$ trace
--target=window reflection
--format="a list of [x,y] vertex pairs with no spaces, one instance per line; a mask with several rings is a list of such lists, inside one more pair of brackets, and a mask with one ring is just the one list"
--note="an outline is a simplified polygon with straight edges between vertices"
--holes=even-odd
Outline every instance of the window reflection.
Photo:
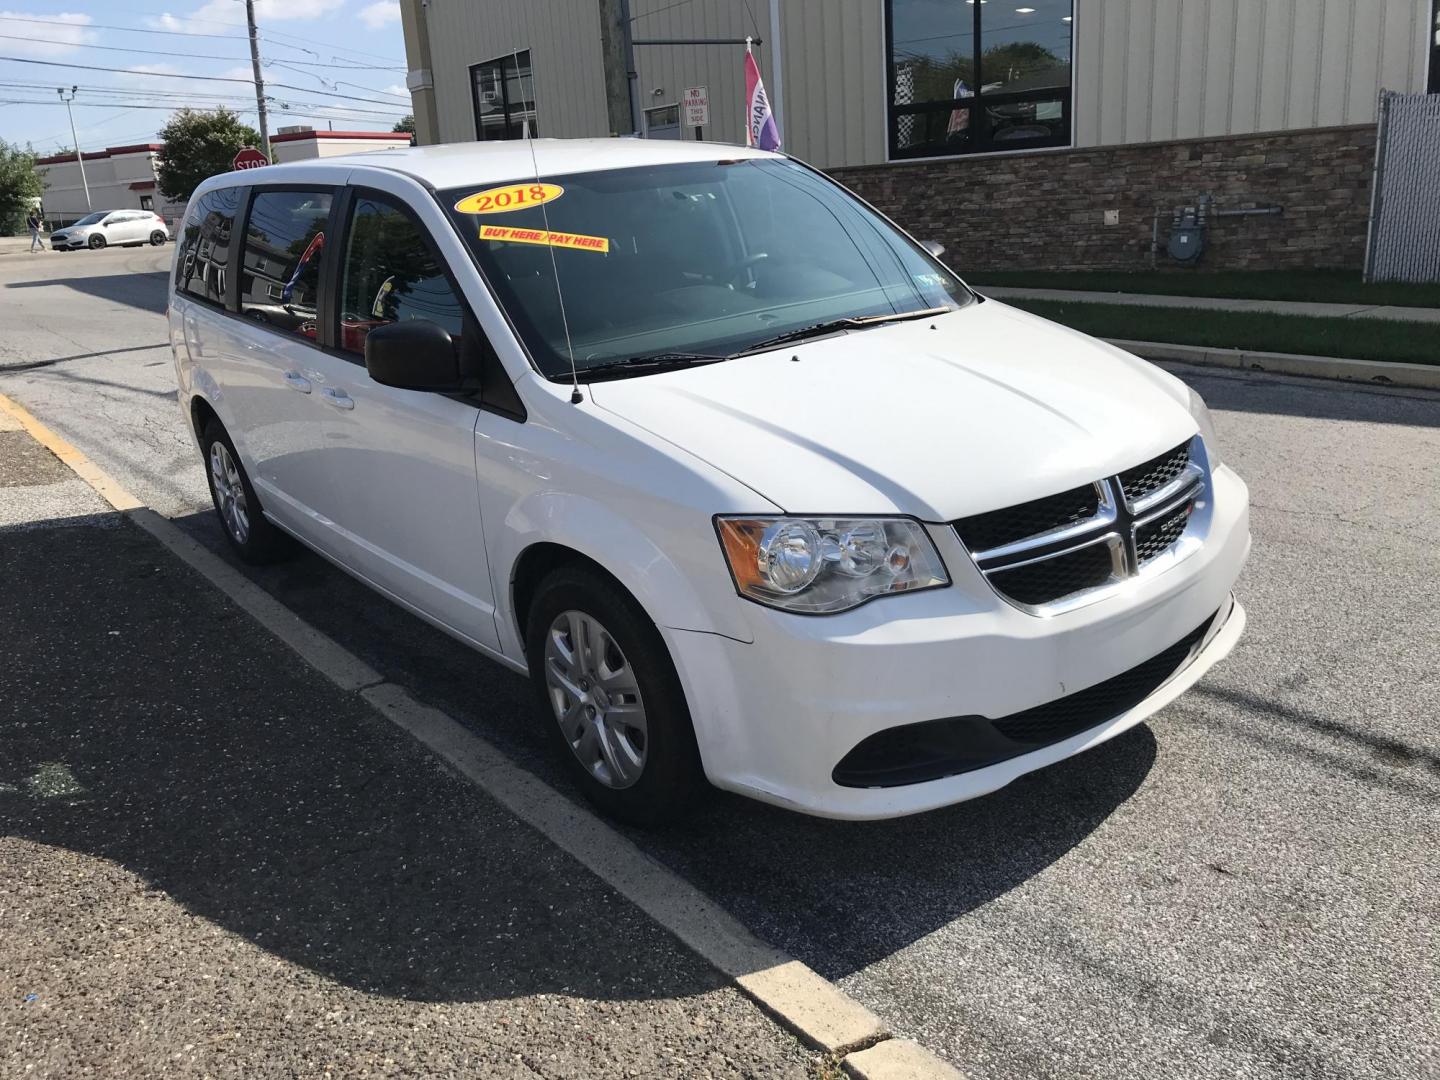
[[1072,0],[1029,0],[1028,4],[997,0],[889,0],[891,55],[891,152],[894,157],[937,155],[1069,144]]
[[473,66],[471,70],[477,140],[499,140],[537,137],[533,74],[529,49]]

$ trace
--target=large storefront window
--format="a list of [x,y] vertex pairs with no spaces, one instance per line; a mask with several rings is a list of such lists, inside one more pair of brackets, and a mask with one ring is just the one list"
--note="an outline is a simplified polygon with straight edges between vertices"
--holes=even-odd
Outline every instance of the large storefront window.
[[890,93],[889,136],[891,158],[916,157],[1069,145],[1073,0],[887,0]]
[[470,67],[477,139],[484,141],[538,137],[530,51],[524,50]]
[[1429,51],[1430,55],[1429,64],[1428,93],[1440,93],[1440,0],[1434,0],[1430,30]]

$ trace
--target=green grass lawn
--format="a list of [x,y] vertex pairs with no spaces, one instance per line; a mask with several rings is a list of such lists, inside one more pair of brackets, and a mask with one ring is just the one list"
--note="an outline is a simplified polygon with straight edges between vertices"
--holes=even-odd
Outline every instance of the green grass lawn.
[[1363,283],[1359,271],[1323,270],[1293,271],[1171,271],[1155,272],[1093,271],[1017,271],[961,273],[966,281],[977,286],[986,285],[1168,295],[1407,306],[1440,307],[1440,283]]
[[1267,313],[1214,311],[1025,299],[1004,302],[1097,337],[1290,353],[1337,358],[1440,364],[1440,324],[1367,319],[1317,318],[1275,315]]

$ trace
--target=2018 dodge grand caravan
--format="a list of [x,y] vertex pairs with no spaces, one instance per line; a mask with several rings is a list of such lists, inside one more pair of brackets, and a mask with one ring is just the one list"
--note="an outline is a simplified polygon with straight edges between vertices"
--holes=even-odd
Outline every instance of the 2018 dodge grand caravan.
[[921,244],[821,174],[784,156],[728,146],[631,140],[535,140],[388,151],[218,175],[195,191],[176,250],[169,316],[182,408],[198,439],[225,534],[243,559],[273,560],[296,538],[417,615],[534,681],[550,734],[587,794],[609,812],[635,821],[663,821],[709,783],[800,811],[850,819],[906,814],[980,795],[1128,729],[1176,697],[1235,646],[1245,619],[1230,593],[1249,548],[1246,486],[1222,461],[1205,405],[1176,378],[1117,349],[975,294]]

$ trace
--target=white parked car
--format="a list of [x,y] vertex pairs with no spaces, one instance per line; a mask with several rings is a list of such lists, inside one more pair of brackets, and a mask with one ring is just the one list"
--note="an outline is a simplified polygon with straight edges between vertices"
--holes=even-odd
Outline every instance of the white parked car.
[[115,210],[94,212],[71,225],[55,231],[51,236],[52,250],[69,250],[81,248],[99,249],[109,246],[163,245],[170,237],[168,227],[160,216],[149,210]]
[[242,559],[271,560],[295,537],[412,612],[535,682],[549,732],[590,798],[629,821],[663,822],[709,783],[792,809],[845,819],[896,816],[971,798],[1116,736],[1170,702],[1234,647],[1245,621],[1230,592],[1250,548],[1246,486],[1222,460],[1204,403],[1173,376],[1113,347],[975,294],[919,243],[820,173],[781,155],[704,143],[536,140],[396,150],[222,174],[197,189],[178,240],[168,316],[183,411],[201,447],[223,529]]

